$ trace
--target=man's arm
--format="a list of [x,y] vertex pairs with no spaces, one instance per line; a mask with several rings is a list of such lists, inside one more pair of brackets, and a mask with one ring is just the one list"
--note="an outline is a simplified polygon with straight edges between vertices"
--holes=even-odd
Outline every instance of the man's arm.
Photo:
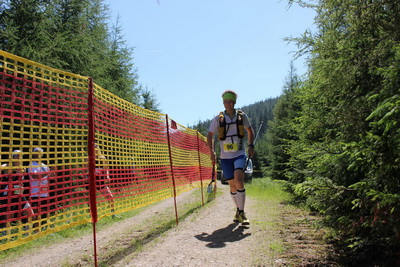
[[249,145],[248,148],[248,157],[251,158],[254,156],[254,140],[255,136],[254,135],[254,131],[252,127],[248,127],[250,128],[246,128],[248,134],[247,136],[248,140],[247,140]]
[[254,131],[252,127],[248,127],[250,128],[246,128],[248,134],[247,136],[248,140],[248,144],[253,144],[255,136]]

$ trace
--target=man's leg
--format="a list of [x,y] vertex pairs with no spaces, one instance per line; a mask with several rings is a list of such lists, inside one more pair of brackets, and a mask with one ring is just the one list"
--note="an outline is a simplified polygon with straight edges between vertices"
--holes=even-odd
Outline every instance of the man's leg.
[[236,169],[234,173],[233,186],[234,189],[236,193],[236,201],[239,211],[244,211],[245,204],[245,200],[246,194],[245,196],[244,178],[244,174],[243,170],[239,169]]
[[243,224],[244,225],[248,225],[249,221],[246,216],[244,212],[246,196],[246,193],[244,185],[244,173],[242,169],[236,169],[234,173],[234,179],[230,180],[231,192],[236,192],[236,194],[234,195],[237,207],[237,212],[234,219],[235,222],[239,222]]

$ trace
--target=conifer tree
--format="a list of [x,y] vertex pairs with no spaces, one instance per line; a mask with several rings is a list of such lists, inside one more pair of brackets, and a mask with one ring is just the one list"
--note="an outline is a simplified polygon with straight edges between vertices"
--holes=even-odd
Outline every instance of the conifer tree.
[[[398,175],[400,166],[399,143],[399,75],[400,20],[399,15],[400,7],[396,1],[355,1],[351,0],[341,1],[326,0],[317,2],[313,5],[317,13],[316,20],[318,32],[314,34],[307,32],[297,40],[301,50],[310,52],[309,76],[298,92],[298,97],[301,101],[301,112],[291,120],[297,139],[293,140],[290,148],[287,172],[290,177],[302,175],[305,179],[295,180],[295,193],[306,198],[309,205],[323,214],[326,224],[336,231],[336,238],[346,247],[348,252],[388,257],[393,256],[392,252],[400,245],[400,194],[400,179]],[[291,1],[307,6],[313,6],[301,1]]]
[[37,0],[10,0],[1,2],[0,17],[0,49],[52,67],[86,76],[92,77],[97,84],[126,100],[138,104],[140,100],[136,70],[133,63],[133,50],[127,47],[121,33],[119,22],[110,30],[108,23],[108,7],[104,5],[103,0],[55,0],[51,1]]

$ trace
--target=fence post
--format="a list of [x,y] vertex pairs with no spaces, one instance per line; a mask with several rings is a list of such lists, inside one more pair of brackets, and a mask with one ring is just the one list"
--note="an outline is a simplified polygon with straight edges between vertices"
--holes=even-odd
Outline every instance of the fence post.
[[169,121],[168,114],[166,114],[166,123],[167,133],[168,147],[170,163],[171,174],[173,186],[174,199],[174,203],[176,219],[176,223],[177,225],[179,224],[177,207],[176,196],[176,188],[174,172],[173,167],[172,153],[171,146],[170,138],[169,125]]
[[200,148],[199,136],[199,132],[197,131],[196,130],[197,136],[197,145],[198,157],[199,167],[199,171],[201,186],[202,202],[203,207],[204,205],[204,192],[203,179],[201,165]]
[[94,256],[95,266],[97,267],[97,258],[96,225],[98,219],[97,214],[96,195],[95,174],[95,159],[94,152],[95,137],[94,114],[94,98],[93,79],[89,77],[88,100],[88,165],[89,187],[89,202],[92,221],[93,231]]

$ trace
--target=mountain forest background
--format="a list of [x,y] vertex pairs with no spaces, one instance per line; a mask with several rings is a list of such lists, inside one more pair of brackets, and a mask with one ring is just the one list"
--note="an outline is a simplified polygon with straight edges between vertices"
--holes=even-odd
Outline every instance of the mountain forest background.
[[[298,203],[322,215],[321,225],[329,229],[330,239],[351,265],[369,258],[368,264],[376,264],[381,259],[391,259],[394,264],[400,256],[400,135],[399,127],[400,105],[400,2],[391,0],[318,0],[302,1],[288,0],[288,5],[296,4],[316,10],[315,32],[305,31],[301,36],[288,38],[287,42],[294,42],[298,48],[296,56],[307,56],[308,72],[300,77],[290,62],[282,95],[276,98],[263,100],[240,108],[250,116],[255,132],[262,125],[256,146],[257,154],[253,161],[256,169],[275,180],[283,180],[286,188]],[[128,47],[121,33],[121,26],[118,20],[110,27],[108,22],[110,12],[102,0],[9,0],[0,2],[0,49],[55,68],[92,77],[96,83],[128,101],[148,109],[159,111],[156,97],[148,89],[139,84],[133,56],[134,50]],[[190,126],[207,135],[209,120]]]

